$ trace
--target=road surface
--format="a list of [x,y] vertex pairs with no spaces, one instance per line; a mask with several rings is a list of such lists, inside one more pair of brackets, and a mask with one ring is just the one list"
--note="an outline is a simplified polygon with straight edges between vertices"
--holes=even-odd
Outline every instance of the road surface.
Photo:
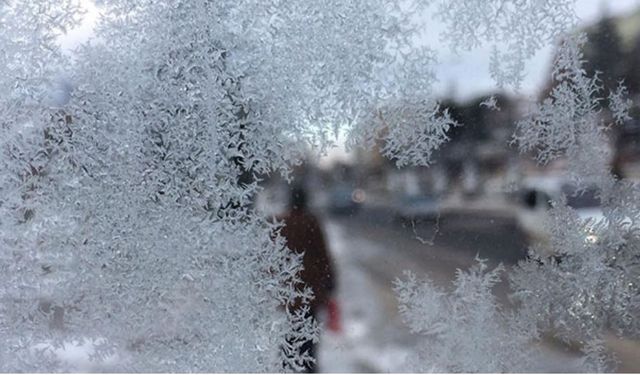
[[[438,285],[450,287],[457,269],[466,269],[474,263],[476,255],[487,259],[490,267],[502,262],[507,268],[525,256],[526,246],[524,236],[506,219],[476,218],[442,218],[435,222],[401,224],[385,214],[368,215],[366,211],[349,216],[325,217],[324,224],[330,247],[335,256],[338,272],[338,299],[342,309],[343,329],[340,333],[323,331],[319,352],[319,368],[321,372],[404,372],[403,361],[421,339],[410,333],[399,316],[397,303],[392,290],[394,280],[407,269],[420,276],[426,275]],[[580,372],[580,353],[548,339],[540,347],[543,356],[538,360],[540,372]],[[618,370],[639,372],[640,366],[637,359],[640,355],[640,346],[633,342],[607,340],[622,362]],[[495,291],[500,301],[507,304],[508,286],[505,281],[495,287]]]

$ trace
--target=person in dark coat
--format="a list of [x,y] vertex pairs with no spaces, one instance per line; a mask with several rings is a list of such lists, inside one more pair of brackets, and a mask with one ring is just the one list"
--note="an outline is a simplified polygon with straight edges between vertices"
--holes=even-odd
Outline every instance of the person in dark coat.
[[[319,311],[327,306],[335,286],[335,281],[333,267],[333,262],[327,249],[325,239],[318,219],[308,211],[306,192],[302,187],[296,186],[292,190],[288,211],[280,219],[284,225],[280,233],[285,239],[288,248],[297,253],[303,253],[303,269],[300,274],[302,282],[299,288],[310,287],[313,292],[314,297],[309,303],[309,311],[313,318],[317,318]],[[315,359],[315,344],[311,341],[307,341],[301,348],[302,353],[306,352]],[[316,372],[315,363],[307,363],[306,372]],[[289,307],[295,310],[303,308],[302,302],[298,302]]]

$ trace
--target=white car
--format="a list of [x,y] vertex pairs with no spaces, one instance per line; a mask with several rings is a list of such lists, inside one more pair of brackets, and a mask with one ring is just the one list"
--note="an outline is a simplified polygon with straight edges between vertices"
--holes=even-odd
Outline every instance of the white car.
[[[548,244],[550,235],[547,231],[545,223],[549,215],[548,211],[551,207],[551,202],[560,200],[563,195],[566,197],[567,205],[575,210],[580,219],[585,221],[589,220],[596,222],[603,218],[603,212],[597,195],[599,191],[594,187],[589,187],[577,193],[576,187],[561,177],[532,177],[524,179],[517,197],[521,204],[516,216],[518,224],[528,237],[530,244]],[[596,240],[589,233],[585,233],[585,241]]]

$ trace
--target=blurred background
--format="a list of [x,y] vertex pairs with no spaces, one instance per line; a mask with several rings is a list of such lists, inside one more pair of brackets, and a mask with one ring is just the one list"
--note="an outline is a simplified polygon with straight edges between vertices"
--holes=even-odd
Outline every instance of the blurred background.
[[[470,56],[446,57],[441,69],[440,100],[462,126],[449,132],[451,140],[438,151],[431,166],[398,168],[375,149],[347,151],[338,147],[317,162],[308,162],[294,169],[293,182],[306,186],[313,212],[320,218],[338,273],[336,298],[343,326],[337,330],[324,330],[320,343],[319,370],[323,372],[399,372],[404,358],[418,340],[402,323],[393,291],[393,280],[410,269],[420,276],[428,275],[439,286],[450,287],[457,269],[467,269],[477,255],[488,260],[490,265],[504,264],[508,267],[525,258],[530,245],[547,241],[549,235],[543,227],[550,201],[575,189],[564,175],[565,163],[562,159],[545,166],[536,165],[533,155],[519,154],[512,140],[516,121],[524,114],[529,104],[546,96],[554,84],[548,80],[553,48],[543,52],[532,61],[525,86],[520,94],[484,90],[494,85],[483,75],[489,70],[481,65],[464,68],[451,62],[456,59],[469,62]],[[612,172],[628,179],[640,179],[640,8],[637,1],[577,1],[583,22],[580,27],[590,38],[585,50],[589,74],[597,71],[605,86],[613,89],[623,80],[634,103],[631,120],[608,130]],[[579,347],[560,343],[550,338],[543,341],[539,372],[568,372],[578,370]],[[276,174],[263,179],[264,192],[256,199],[256,206],[268,216],[279,215],[286,210],[291,184]],[[612,335],[605,342],[620,360],[619,372],[640,372],[640,343],[631,340],[617,339]],[[593,191],[587,190],[582,196],[570,198],[568,202],[583,218],[597,218],[602,215]],[[508,285],[504,282],[496,287],[497,296],[508,306]],[[601,115],[605,123],[610,123],[611,114],[603,110]],[[495,100],[498,111],[480,103]]]

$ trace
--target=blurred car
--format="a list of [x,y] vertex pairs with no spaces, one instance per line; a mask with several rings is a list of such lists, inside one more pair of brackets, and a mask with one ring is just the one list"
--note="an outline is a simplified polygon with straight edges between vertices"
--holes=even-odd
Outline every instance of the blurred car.
[[[598,189],[594,186],[588,186],[580,190],[574,185],[561,178],[552,177],[529,178],[523,181],[522,188],[519,195],[520,205],[516,215],[519,227],[524,231],[528,238],[528,243],[546,245],[550,239],[550,234],[546,228],[545,223],[548,219],[552,201],[558,201],[564,196],[569,207],[573,208],[581,220],[596,222],[603,218],[603,213],[598,196]],[[585,234],[585,241],[596,241],[597,239],[588,230]]]
[[396,217],[402,220],[435,220],[438,216],[440,207],[439,200],[435,195],[421,194],[417,194],[415,195],[408,195],[401,198],[396,206],[395,213]]
[[337,214],[349,214],[357,211],[366,198],[366,193],[361,189],[353,189],[347,186],[336,186],[329,192],[328,201],[328,208],[330,213]]

